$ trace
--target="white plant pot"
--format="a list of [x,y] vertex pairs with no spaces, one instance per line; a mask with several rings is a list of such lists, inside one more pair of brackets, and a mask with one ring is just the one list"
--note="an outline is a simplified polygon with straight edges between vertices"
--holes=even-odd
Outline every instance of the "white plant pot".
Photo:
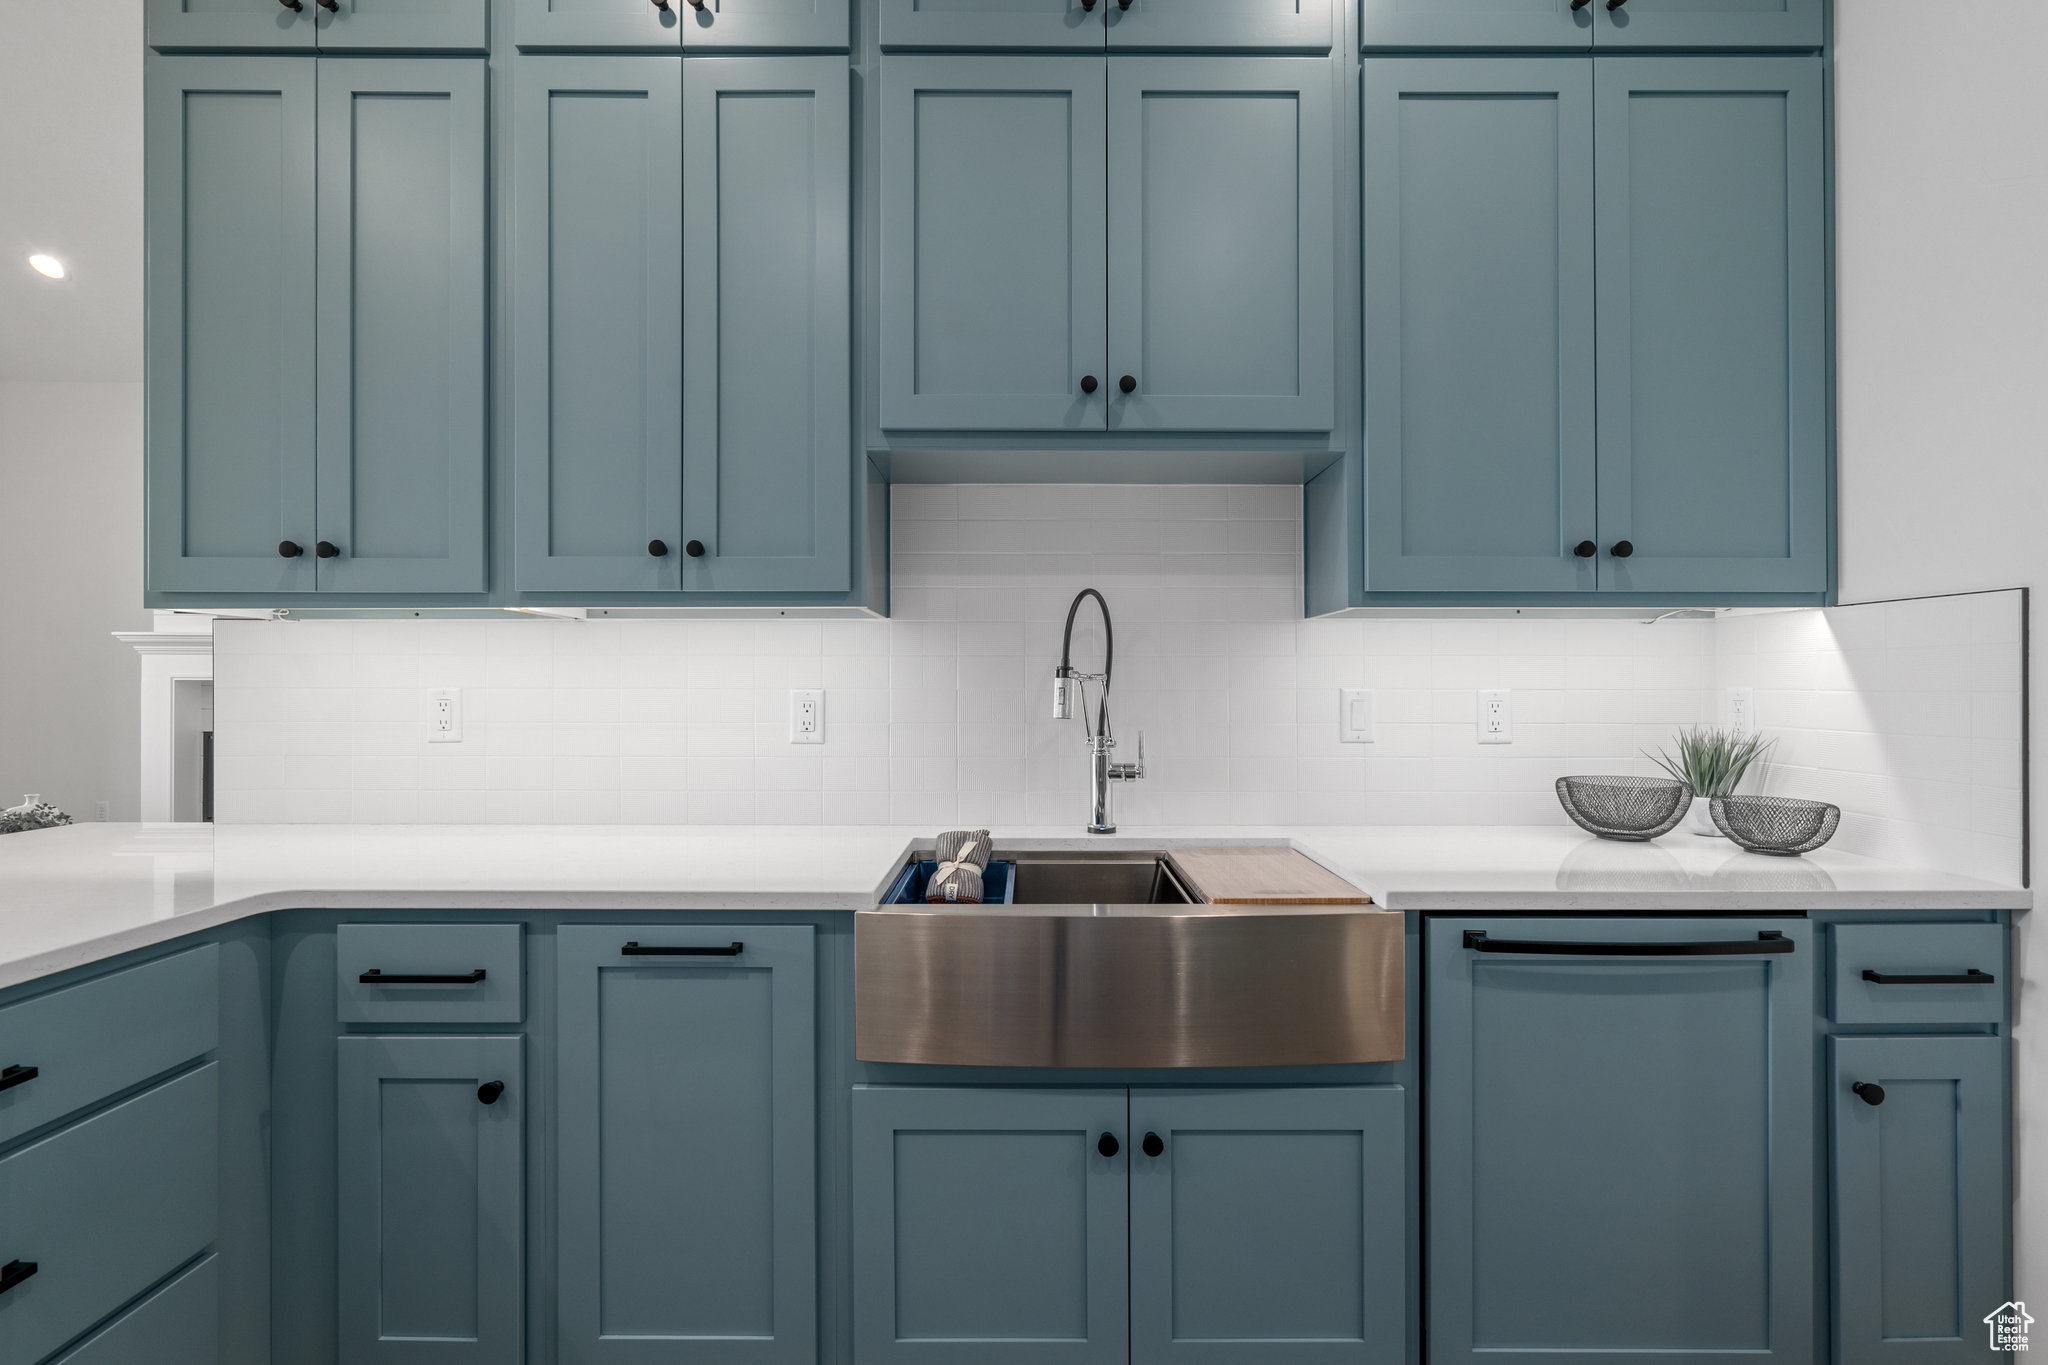
[[1721,838],[1725,837],[1714,823],[1711,813],[1710,798],[1694,797],[1690,807],[1688,821],[1691,833],[1700,837]]

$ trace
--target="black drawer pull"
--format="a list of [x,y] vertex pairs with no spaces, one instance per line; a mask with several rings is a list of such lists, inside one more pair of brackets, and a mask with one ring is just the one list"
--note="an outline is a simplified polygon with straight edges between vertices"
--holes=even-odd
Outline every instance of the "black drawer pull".
[[0,1267],[0,1294],[8,1291],[36,1274],[39,1268],[36,1262],[16,1260]]
[[695,956],[736,957],[744,952],[744,944],[736,940],[726,947],[678,946],[644,946],[635,941],[624,944],[621,950],[623,956]]
[[0,1093],[13,1088],[36,1078],[39,1074],[39,1068],[34,1066],[10,1065],[0,1071]]
[[377,968],[361,973],[359,980],[360,984],[388,985],[464,985],[480,983],[486,979],[486,970],[480,968],[464,974],[386,974]]
[[1984,985],[1995,984],[1996,977],[1973,967],[1962,974],[1887,974],[1866,968],[1862,973],[1862,979],[1879,985]]
[[1658,957],[1786,955],[1796,950],[1796,944],[1776,931],[1761,931],[1755,941],[1605,942],[1494,940],[1484,931],[1467,930],[1462,938],[1465,948],[1476,952],[1530,955]]

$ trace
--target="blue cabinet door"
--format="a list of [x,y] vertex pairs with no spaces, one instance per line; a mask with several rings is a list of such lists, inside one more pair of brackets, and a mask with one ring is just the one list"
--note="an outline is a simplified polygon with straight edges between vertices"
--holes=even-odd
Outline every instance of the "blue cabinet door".
[[848,0],[706,0],[702,8],[691,7],[683,11],[682,44],[687,51],[802,49],[813,51],[847,51],[852,41],[852,22]]
[[152,57],[147,64],[147,579],[152,591],[284,594],[315,589],[315,63],[288,58]]
[[1110,50],[1262,50],[1329,51],[1333,44],[1335,0],[1132,0],[1128,7],[1104,0]]
[[1363,0],[1361,37],[1367,49],[1490,48],[1499,49],[1532,48],[1589,50],[1593,44],[1594,6],[1606,0],[1593,0],[1575,7],[1571,0]]
[[331,10],[323,0],[313,0],[307,11],[315,14],[317,42],[323,52],[378,51],[449,52],[484,52],[488,50],[488,0],[438,0],[430,5],[414,0],[336,0]]
[[1594,40],[1598,48],[1689,48],[1736,49],[1746,48],[1819,49],[1826,39],[1823,0],[1628,0],[1610,8],[1604,0],[1586,6],[1595,17]]
[[861,1086],[853,1095],[854,1357],[858,1365],[927,1362],[931,1365],[1122,1365],[1128,1358],[1129,1099],[1125,1089],[927,1088]]
[[813,931],[807,926],[566,925],[557,932],[558,1041],[557,1058],[559,1360],[565,1365],[664,1365],[682,1358],[707,1365],[807,1365],[817,1358],[816,1126]]
[[1112,384],[1105,370],[1104,154],[1105,59],[1097,57],[893,56],[881,61],[880,196],[880,414],[883,427],[905,429],[1101,431]]
[[480,592],[486,588],[485,307],[485,65],[480,60],[390,60],[322,61],[319,71],[318,300],[318,538],[321,543],[316,574],[322,592]]
[[1593,73],[1590,58],[1366,58],[1363,77],[1364,400],[1366,427],[1367,586],[1374,591],[1587,592],[1598,587],[1596,560],[1577,557],[1575,546],[1596,536],[1595,490]]
[[1825,185],[1819,58],[1666,58],[1614,58],[1596,63],[1599,524],[1601,588],[1637,592],[1823,592],[1827,588],[1828,510]]
[[1570,1356],[1626,1365],[1682,1365],[1689,1361],[1808,1362],[1814,1345],[1815,1137],[1814,935],[1804,919],[1614,918],[1433,920],[1428,927],[1425,1068],[1430,1150],[1425,1189],[1429,1348],[1432,1361],[1540,1365]]
[[1134,1365],[1393,1365],[1407,1361],[1407,1208],[1405,1091],[1398,1086],[1367,1087],[1206,1089],[1140,1088],[1132,1090],[1130,1127],[1131,1359]]
[[1101,51],[1105,44],[1105,11],[1115,0],[879,0],[879,39],[884,50],[1022,48]]
[[640,591],[679,588],[682,554],[682,65],[680,57],[521,57],[514,67],[513,308],[514,575],[520,592]]
[[686,545],[704,552],[682,557],[682,587],[702,591],[845,591],[851,583],[851,503],[855,460],[851,409],[850,76],[845,57],[732,57],[689,61],[684,92],[684,452],[683,529]]
[[520,1037],[377,1036],[343,1036],[337,1043],[337,1157],[339,1358],[343,1365],[516,1365],[523,1360],[523,1137],[525,1081]]
[[608,50],[677,51],[681,46],[686,4],[655,5],[651,0],[514,0],[513,20],[515,41],[521,50]]
[[1320,431],[1334,423],[1335,347],[1335,180],[1332,64],[1320,58],[1115,57],[1109,62],[1108,177],[1108,425],[1115,430]]
[[162,50],[247,48],[277,50],[312,49],[316,42],[316,4],[303,2],[296,11],[279,0],[145,0],[147,42]]
[[2006,1043],[1990,1036],[1836,1038],[1832,1040],[1833,1171],[1837,1365],[1956,1365],[1985,1358],[1989,1332],[1982,1319],[2012,1296],[2007,1215]]

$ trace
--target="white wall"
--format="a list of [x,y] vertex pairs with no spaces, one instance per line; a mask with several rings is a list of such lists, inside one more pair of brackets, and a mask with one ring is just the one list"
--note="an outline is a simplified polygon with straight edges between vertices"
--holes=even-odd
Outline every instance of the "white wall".
[[[2048,583],[2048,150],[2048,87],[2039,66],[2048,45],[2048,7],[2035,0],[1974,0],[1966,5],[1929,5],[1923,0],[1837,0],[1837,110],[1841,581],[1846,600]],[[2022,981],[2017,1000],[2018,1292],[2030,1303],[2048,1302],[2048,1004],[2048,947],[2034,921],[2021,927]],[[2048,793],[2048,762],[2036,745],[2031,787]],[[2048,819],[2036,801],[2033,845],[2041,850]]]
[[110,637],[113,630],[148,630],[151,618],[141,607],[142,519],[142,386],[138,383],[0,382],[0,806],[34,790],[82,821],[93,819],[95,802],[108,801],[113,820],[138,819],[139,663],[133,650]]

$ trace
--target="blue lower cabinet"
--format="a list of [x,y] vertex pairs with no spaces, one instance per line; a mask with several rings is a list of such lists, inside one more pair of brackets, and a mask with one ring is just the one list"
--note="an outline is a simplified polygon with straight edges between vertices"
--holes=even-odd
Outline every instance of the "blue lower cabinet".
[[343,1365],[517,1365],[523,1358],[523,1043],[519,1037],[347,1036],[338,1041],[339,1358]]
[[1130,1126],[1131,1360],[1139,1365],[1394,1365],[1405,1360],[1408,1304],[1405,1089],[1397,1086],[1368,1087],[1132,1090]]
[[1750,1361],[1808,1362],[1815,1342],[1815,1046],[1813,930],[1804,919],[1615,918],[1434,920],[1428,927],[1426,970],[1428,1329],[1432,1362],[1529,1363],[1596,1356],[1610,1365],[1675,1365],[1739,1355]]
[[1840,1037],[1831,1040],[1836,1365],[1945,1365],[1985,1359],[1988,1329],[1983,1320],[2012,1296],[2007,1227],[2006,1042],[1996,1036]]
[[698,1365],[808,1365],[817,1358],[816,1062],[814,933],[810,926],[638,924],[564,927],[557,932],[557,1279],[560,1365],[663,1365],[684,1358]]
[[935,1365],[1122,1365],[1128,1355],[1129,1100],[1125,1088],[907,1088],[864,1086],[853,1094],[854,1359],[861,1365],[922,1361]]

